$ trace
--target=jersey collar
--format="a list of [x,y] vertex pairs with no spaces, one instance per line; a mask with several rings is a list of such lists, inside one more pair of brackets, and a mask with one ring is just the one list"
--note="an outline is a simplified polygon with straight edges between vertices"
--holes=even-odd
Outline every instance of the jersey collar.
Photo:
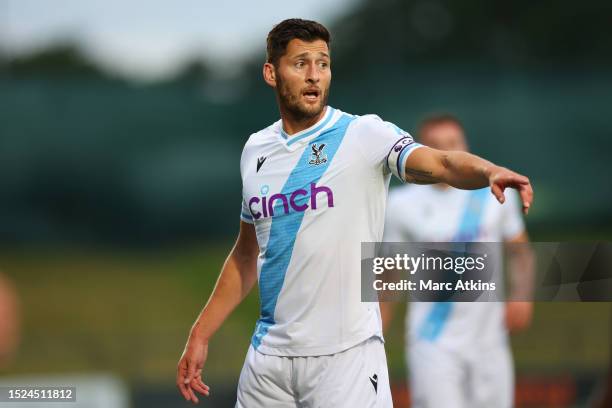
[[332,124],[332,120],[335,115],[336,110],[330,106],[326,106],[326,112],[320,120],[310,127],[292,135],[288,135],[282,128],[282,119],[280,122],[280,131],[279,135],[283,143],[289,150],[293,151],[311,140],[320,134],[322,130],[330,126],[327,125]]

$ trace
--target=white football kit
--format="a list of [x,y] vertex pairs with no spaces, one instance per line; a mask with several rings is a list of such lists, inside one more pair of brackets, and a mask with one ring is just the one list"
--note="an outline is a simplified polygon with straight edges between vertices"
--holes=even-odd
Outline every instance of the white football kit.
[[[406,322],[407,355],[410,374],[411,395],[414,407],[476,408],[483,407],[505,408],[512,406],[514,394],[513,367],[504,320],[504,302],[411,302]],[[518,196],[515,190],[505,189],[507,199],[504,205],[499,204],[488,188],[470,191],[451,188],[442,189],[436,186],[403,186],[390,192],[383,240],[391,242],[501,242],[514,238],[524,231],[524,225],[518,204]],[[491,269],[501,274],[503,269],[501,256],[496,258],[498,265]],[[494,278],[499,283],[503,277],[499,276]]]
[[[280,120],[251,136],[245,145],[241,160],[241,173],[243,185],[242,221],[254,224],[260,251],[257,265],[260,296],[260,314],[239,382],[237,406],[320,407],[355,407],[353,399],[357,398],[361,407],[391,407],[391,400],[378,303],[361,302],[361,241],[378,241],[382,239],[388,186],[391,173],[403,180],[405,163],[410,153],[420,146],[406,132],[374,115],[354,116],[328,106],[322,118],[309,128],[290,136],[284,132]],[[365,347],[377,356],[375,363],[365,358]],[[342,398],[320,400],[315,398],[336,393]],[[270,389],[277,390],[270,397]]]

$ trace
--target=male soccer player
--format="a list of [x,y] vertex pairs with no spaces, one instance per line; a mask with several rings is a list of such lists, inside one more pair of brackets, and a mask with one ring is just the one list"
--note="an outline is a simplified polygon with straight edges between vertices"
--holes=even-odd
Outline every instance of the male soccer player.
[[[514,387],[512,362],[506,329],[517,330],[526,327],[531,319],[532,304],[526,301],[529,297],[533,272],[533,260],[527,245],[508,245],[512,301],[507,303],[493,302],[456,303],[450,302],[412,302],[409,308],[406,341],[413,407],[477,408],[484,407],[504,408],[513,406]],[[429,186],[403,186],[390,191],[385,224],[384,240],[392,242],[418,241],[423,242],[493,242],[526,243],[528,238],[515,194],[508,194],[505,205],[500,205],[486,188],[468,191],[456,189],[444,183]],[[444,151],[468,151],[462,123],[452,115],[435,115],[422,122],[419,129],[419,141],[425,145]],[[384,326],[389,325],[393,308],[391,303],[381,303]],[[489,269],[501,275],[502,259],[497,257],[494,267]],[[494,281],[501,281],[501,276],[494,276]],[[410,211],[406,211],[406,203],[410,206]]]
[[207,396],[210,388],[202,382],[202,372],[208,351],[208,342],[230,313],[243,300],[258,279],[261,310],[240,377],[236,407],[391,407],[391,399],[378,303],[360,302],[360,242],[382,240],[387,190],[391,173],[406,182],[443,182],[459,188],[481,188],[489,186],[500,201],[505,187],[519,188],[526,212],[532,201],[532,189],[526,177],[464,152],[444,152],[419,145],[405,132],[373,115],[355,116],[326,105],[331,80],[330,35],[327,29],[317,22],[289,18],[272,28],[267,39],[267,61],[262,68],[264,81],[275,90],[281,120],[250,136],[244,148],[240,164],[243,187],[240,230],[237,240],[224,265],[213,293],[194,324],[177,370],[177,384],[185,399],[197,402],[196,392]]

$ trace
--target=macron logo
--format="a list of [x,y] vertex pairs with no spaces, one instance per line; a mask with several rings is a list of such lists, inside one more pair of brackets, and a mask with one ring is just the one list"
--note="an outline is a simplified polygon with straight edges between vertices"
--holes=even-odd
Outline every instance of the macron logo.
[[328,187],[324,186],[318,186],[314,183],[310,183],[310,189],[308,190],[301,188],[285,195],[280,193],[273,194],[272,196],[252,197],[248,203],[250,211],[254,219],[257,219],[276,216],[275,212],[282,211],[283,214],[289,214],[291,209],[295,212],[304,212],[310,208],[316,211],[317,207],[317,195],[322,194],[326,195],[328,207],[334,207],[333,191]]
[[377,393],[378,379],[378,378],[377,374],[375,374],[371,377],[369,377],[370,381],[374,387],[375,393]]
[[267,157],[266,156],[262,156],[257,159],[257,165],[256,174],[259,171],[265,161],[266,161]]

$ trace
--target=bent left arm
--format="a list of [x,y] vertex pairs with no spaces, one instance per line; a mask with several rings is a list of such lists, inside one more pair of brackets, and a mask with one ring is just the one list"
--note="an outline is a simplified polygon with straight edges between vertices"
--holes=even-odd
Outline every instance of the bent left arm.
[[505,198],[503,191],[506,187],[517,189],[520,195],[524,214],[527,214],[533,200],[533,191],[528,178],[503,167],[498,166],[473,154],[461,151],[443,151],[423,146],[411,152],[405,163],[405,181],[418,184],[426,184],[445,183],[451,186],[462,189],[477,189],[489,186],[492,192],[500,203],[504,204]]

